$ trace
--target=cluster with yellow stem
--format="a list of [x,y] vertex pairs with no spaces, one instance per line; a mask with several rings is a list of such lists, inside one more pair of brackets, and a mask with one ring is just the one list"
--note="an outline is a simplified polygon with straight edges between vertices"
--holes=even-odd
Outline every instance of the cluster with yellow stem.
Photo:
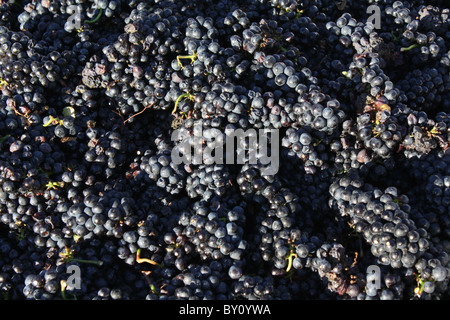
[[191,60],[191,64],[193,64],[197,58],[198,57],[198,53],[195,51],[190,55],[181,55],[177,56],[177,61],[179,66],[180,66],[183,70],[184,66],[181,62],[182,59],[189,59]]
[[180,95],[175,102],[175,105],[173,110],[172,111],[172,115],[176,116],[172,123],[172,128],[176,129],[177,128],[178,128],[184,118],[189,118],[191,114],[184,112],[179,112],[179,114],[177,114],[178,104],[182,99],[187,99],[191,101],[194,101],[195,97],[196,96],[188,92],[185,93]]
[[298,257],[295,251],[296,249],[296,245],[291,242],[293,241],[289,240],[289,253],[287,258],[285,259],[288,260],[288,264],[286,270],[286,272],[288,272],[292,269],[293,263],[294,258]]
[[[295,19],[298,19],[304,12],[303,8],[302,10],[301,10],[297,8],[295,11]],[[292,10],[288,8],[284,8],[283,10],[287,13],[292,12]],[[278,9],[282,9],[281,6],[278,5],[277,7]]]
[[[141,248],[139,248],[136,253],[136,262],[139,263],[146,263],[163,268],[164,266],[151,259],[147,258],[142,258],[141,255]],[[144,276],[149,285],[151,293],[154,294],[158,295],[161,293],[160,292],[153,283],[148,276],[151,274],[151,271],[146,271],[144,270],[140,272],[144,275]],[[162,288],[163,287],[159,288],[162,289]]]
[[49,119],[45,124],[44,122],[43,127],[47,127],[51,125],[62,125],[63,121],[56,117],[54,117],[51,115],[49,115]]
[[64,185],[65,185],[63,181],[59,182],[55,182],[49,181],[46,185],[47,190],[53,189],[58,190],[56,189],[64,187]]
[[8,82],[4,80],[4,79],[0,77],[0,89],[1,89],[6,86],[8,86]]
[[84,31],[84,26],[82,26],[78,29],[76,29],[77,33],[78,34],[79,34]]
[[142,258],[140,254],[141,254],[141,248],[139,248],[136,253],[136,262],[139,263],[149,263],[149,264],[157,266],[161,268],[164,266],[156,262],[155,261],[148,258]]
[[414,294],[419,298],[421,297],[425,290],[424,291],[424,287],[425,283],[430,282],[434,282],[434,280],[430,280],[422,279],[419,273],[418,275],[417,273],[416,277],[417,287],[414,288]]
[[175,102],[175,105],[173,111],[172,109],[172,114],[175,114],[177,111],[178,103],[183,99],[187,99],[191,101],[194,101],[195,97],[194,95],[188,92],[185,93],[180,95]]
[[426,135],[427,133],[428,137],[431,137],[429,138],[435,137],[440,134],[440,133],[438,129],[436,124],[432,129],[428,130],[425,129]]

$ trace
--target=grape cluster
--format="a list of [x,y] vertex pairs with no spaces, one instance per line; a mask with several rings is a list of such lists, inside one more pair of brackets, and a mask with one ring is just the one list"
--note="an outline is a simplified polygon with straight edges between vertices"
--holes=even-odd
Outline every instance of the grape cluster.
[[[449,298],[450,260],[450,154],[450,91],[449,10],[444,1],[399,1],[265,0],[237,1],[43,0],[3,1],[0,6],[0,297],[7,299],[80,300],[273,300],[321,299],[326,300],[436,300]],[[367,8],[379,8],[379,26]],[[74,280],[74,270],[80,270],[81,277]]]

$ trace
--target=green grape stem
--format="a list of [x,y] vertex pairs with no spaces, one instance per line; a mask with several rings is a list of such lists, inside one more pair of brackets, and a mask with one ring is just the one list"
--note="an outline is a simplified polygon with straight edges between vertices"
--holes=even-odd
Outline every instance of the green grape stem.
[[187,93],[181,94],[177,99],[175,103],[174,110],[173,108],[172,114],[174,114],[176,113],[178,104],[181,99],[186,98],[192,101],[194,100],[194,98],[196,97],[188,92]]
[[82,263],[89,264],[98,265],[96,266],[101,266],[103,265],[103,261],[99,260],[100,261],[94,260],[87,260],[74,258],[71,258],[67,259],[68,262],[71,261]]
[[408,51],[414,48],[419,47],[419,45],[417,44],[412,44],[414,45],[410,45],[409,47],[403,47],[399,50],[402,52]]
[[100,18],[103,12],[103,9],[101,8],[100,7],[99,12],[95,18],[91,20],[85,20],[85,23],[92,24],[96,23]]
[[6,135],[0,138],[0,144],[5,142],[11,135],[9,134]]

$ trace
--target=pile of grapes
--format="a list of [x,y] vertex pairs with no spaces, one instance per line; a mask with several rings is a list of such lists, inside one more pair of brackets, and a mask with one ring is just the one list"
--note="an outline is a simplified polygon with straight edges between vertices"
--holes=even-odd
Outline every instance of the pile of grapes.
[[[0,299],[77,300],[184,300],[282,300],[449,299],[450,259],[450,11],[444,1],[340,0],[197,0],[3,0],[0,7]],[[214,133],[257,132],[277,132],[276,150],[277,170],[269,174],[264,160],[223,162],[205,152],[200,162],[179,162],[173,151],[190,139],[201,138],[195,147],[201,151],[214,145]]]

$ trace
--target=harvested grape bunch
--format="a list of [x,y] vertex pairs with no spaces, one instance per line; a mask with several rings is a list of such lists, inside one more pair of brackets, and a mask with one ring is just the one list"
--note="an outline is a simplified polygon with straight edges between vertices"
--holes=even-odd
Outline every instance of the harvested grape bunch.
[[223,0],[176,1],[172,0],[3,0],[0,5],[0,298],[15,300],[382,300],[442,300],[450,298],[450,10],[445,1]]

